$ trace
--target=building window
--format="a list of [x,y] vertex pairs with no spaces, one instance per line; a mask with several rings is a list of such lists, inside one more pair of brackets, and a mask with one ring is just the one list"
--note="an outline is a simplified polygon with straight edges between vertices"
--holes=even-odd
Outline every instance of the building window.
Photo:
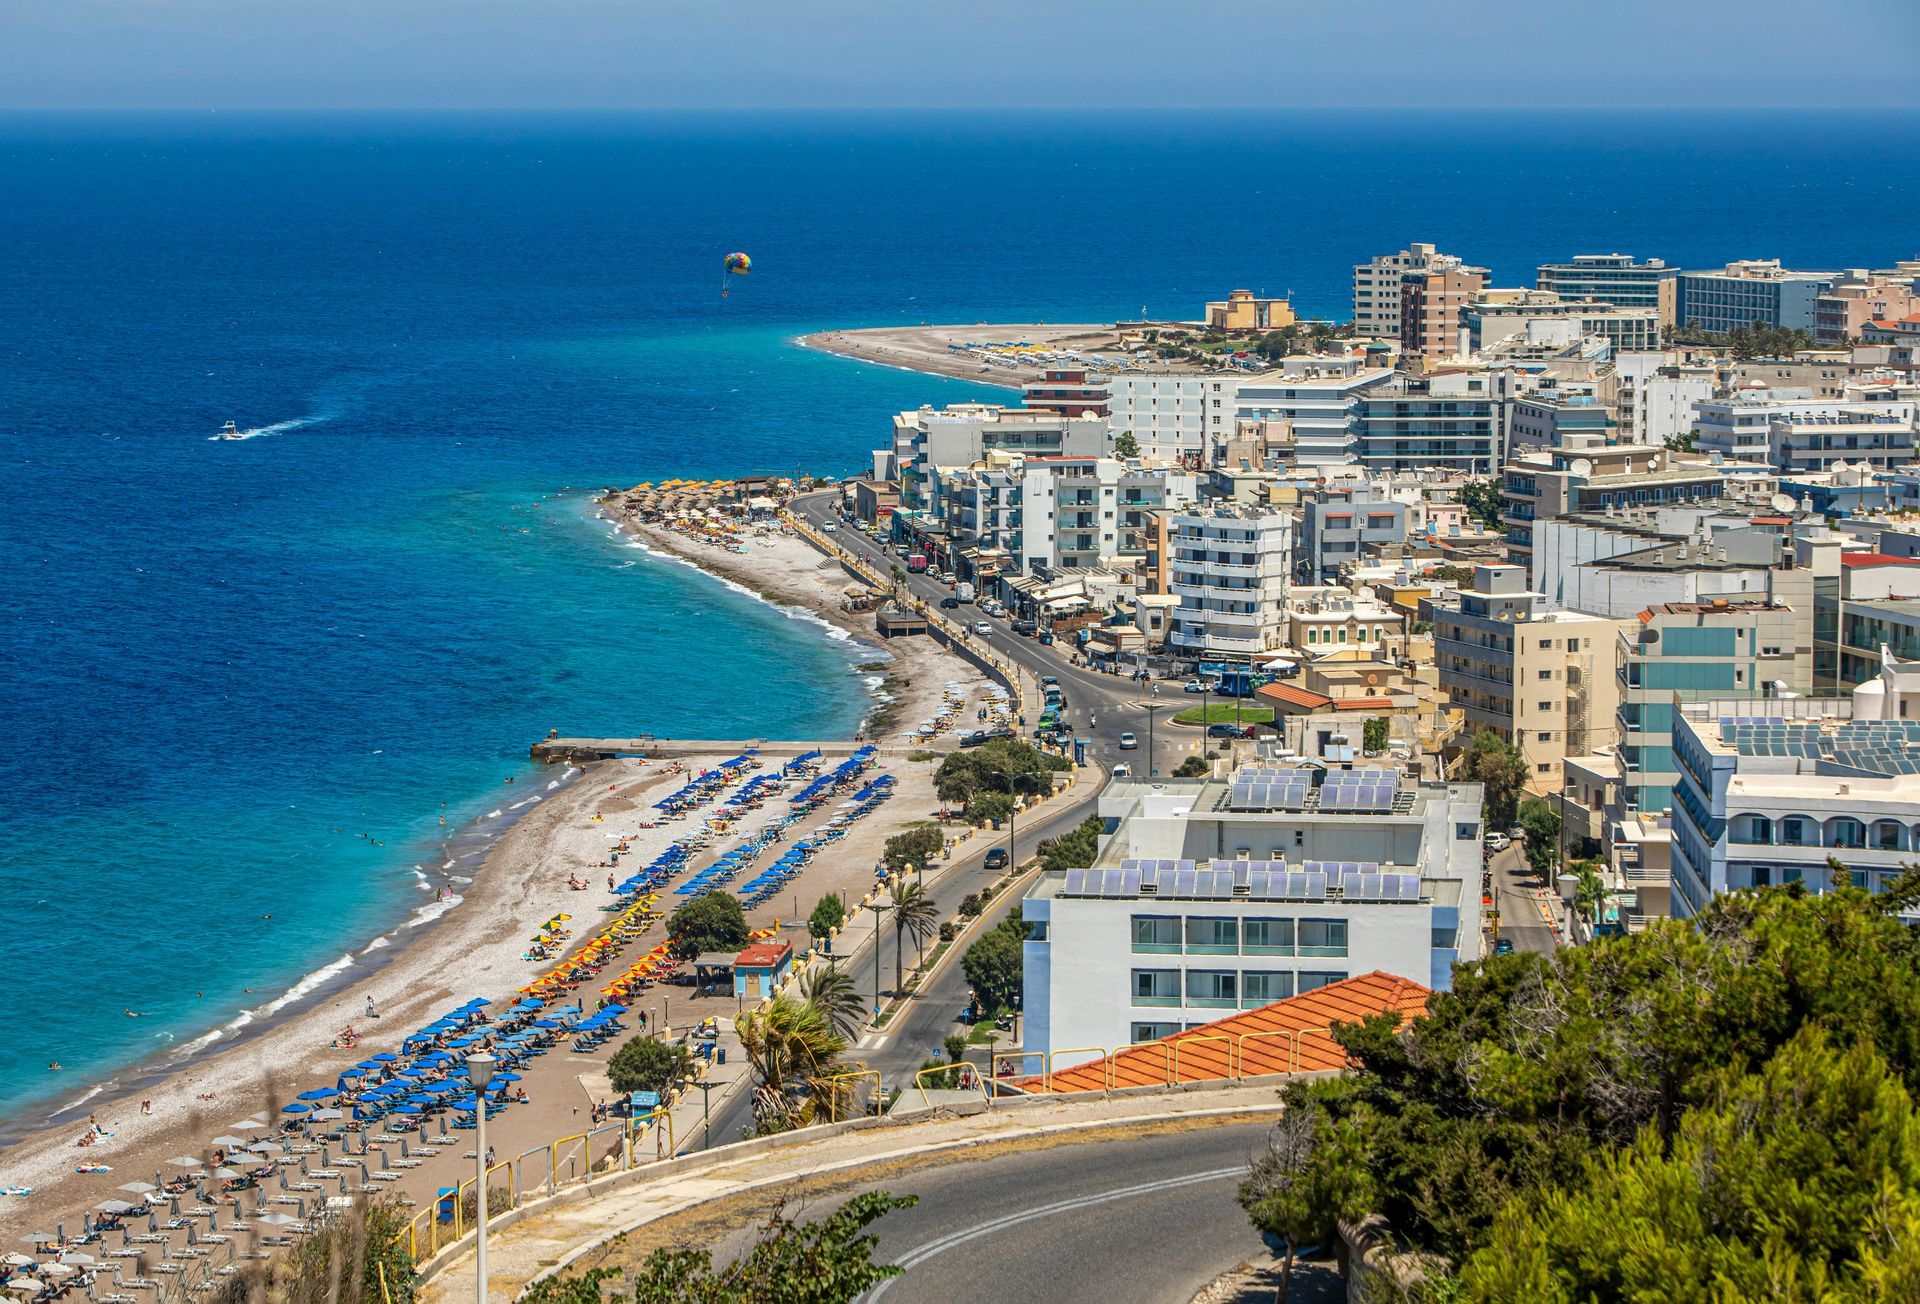
[[1243,1008],[1253,1008],[1292,997],[1295,993],[1294,974],[1286,971],[1244,971],[1241,975],[1241,1004]]
[[1855,849],[1864,849],[1866,845],[1866,830],[1860,821],[1851,817],[1840,817],[1834,821],[1829,845]]
[[1238,972],[1230,970],[1188,970],[1186,977],[1187,1005],[1191,1007],[1230,1008],[1237,1006]]
[[1133,1004],[1137,1006],[1156,1007],[1178,1007],[1181,1003],[1179,970],[1134,970],[1132,975],[1133,983]]
[[1131,1039],[1137,1043],[1149,1042],[1172,1036],[1181,1031],[1181,1024],[1173,1022],[1136,1022],[1132,1024]]
[[1348,976],[1345,972],[1319,971],[1301,971],[1296,976],[1297,991],[1300,995],[1334,983],[1345,981]]
[[1244,923],[1243,950],[1248,955],[1291,955],[1295,953],[1295,928],[1293,919],[1269,918],[1249,918]]
[[1806,846],[1805,821],[1799,817],[1789,817],[1780,821],[1780,845],[1789,846]]
[[1900,850],[1901,826],[1897,822],[1881,821],[1874,826],[1874,847],[1879,850]]
[[1186,921],[1186,950],[1188,954],[1237,954],[1239,941],[1237,920],[1230,918],[1203,917],[1189,917]]
[[1132,916],[1134,953],[1159,954],[1180,954],[1180,919],[1172,916]]
[[1348,924],[1346,920],[1332,919],[1303,919],[1298,922],[1298,953],[1303,956],[1346,956],[1348,952]]

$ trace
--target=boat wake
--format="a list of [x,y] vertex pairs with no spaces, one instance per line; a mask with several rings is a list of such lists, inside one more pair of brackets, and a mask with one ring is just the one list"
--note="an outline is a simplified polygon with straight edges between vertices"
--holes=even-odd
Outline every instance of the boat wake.
[[242,441],[285,433],[324,422],[328,417],[318,415],[298,418],[240,430],[234,423],[230,422],[220,432],[208,437],[210,441],[219,442]]

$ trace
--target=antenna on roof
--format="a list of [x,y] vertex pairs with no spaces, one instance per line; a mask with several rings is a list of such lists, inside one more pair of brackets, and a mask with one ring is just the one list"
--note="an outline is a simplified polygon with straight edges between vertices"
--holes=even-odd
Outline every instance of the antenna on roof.
[[1584,477],[1590,477],[1593,471],[1593,463],[1588,458],[1578,458],[1571,463],[1569,469],[1575,476]]
[[1770,506],[1775,510],[1782,513],[1791,513],[1795,510],[1796,502],[1791,496],[1784,493],[1774,494],[1770,499]]

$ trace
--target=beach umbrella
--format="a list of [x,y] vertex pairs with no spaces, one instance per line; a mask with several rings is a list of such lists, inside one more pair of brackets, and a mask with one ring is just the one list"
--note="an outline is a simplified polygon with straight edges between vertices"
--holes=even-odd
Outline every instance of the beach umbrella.
[[407,1102],[396,1107],[396,1113],[417,1114],[425,1112],[423,1107],[417,1103]]
[[312,1106],[303,1103],[295,1102],[284,1106],[282,1112],[290,1114],[299,1114],[308,1112]]
[[149,1193],[157,1189],[152,1185],[137,1181],[132,1181],[121,1185],[118,1189],[140,1195]]
[[78,1272],[78,1268],[65,1263],[55,1262],[43,1265],[40,1269],[43,1275],[67,1276]]
[[368,1070],[357,1067],[342,1070],[338,1076],[340,1081],[345,1081],[346,1079],[364,1076]]
[[492,1076],[492,1081],[499,1082],[509,1082],[521,1080],[522,1075],[509,1071],[496,1073]]
[[245,1139],[229,1134],[214,1138],[212,1144],[234,1148],[241,1148],[249,1144]]
[[4,1256],[0,1256],[0,1263],[15,1267],[26,1267],[31,1266],[37,1261],[30,1256],[14,1252],[10,1252]]
[[125,1201],[114,1199],[109,1199],[96,1204],[93,1208],[97,1211],[117,1214],[130,1212],[135,1206]]
[[236,1132],[258,1130],[265,1128],[268,1124],[256,1119],[250,1119],[243,1122],[230,1125],[231,1129]]
[[38,1245],[53,1242],[60,1239],[51,1234],[37,1232],[20,1237],[23,1241]]
[[5,1284],[7,1289],[32,1292],[37,1292],[44,1289],[44,1283],[35,1278],[20,1276],[8,1280]]
[[180,1155],[165,1161],[170,1165],[187,1168],[198,1168],[203,1166],[203,1161],[195,1157]]
[[81,1252],[69,1252],[63,1257],[67,1263],[85,1266],[94,1264],[98,1261],[91,1255]]
[[224,1166],[213,1171],[212,1176],[221,1180],[231,1180],[243,1177],[242,1173],[232,1168]]
[[290,1225],[298,1220],[290,1216],[276,1212],[270,1212],[258,1216],[256,1221],[276,1226]]
[[342,1110],[331,1108],[314,1111],[311,1116],[314,1120],[327,1121],[337,1120],[345,1117]]
[[361,1069],[370,1071],[382,1069],[385,1066],[383,1061],[376,1060],[365,1060],[355,1066]]
[[384,1052],[371,1057],[375,1061],[381,1063],[391,1063],[396,1061],[401,1057],[389,1052]]
[[253,1144],[249,1149],[257,1153],[268,1154],[283,1152],[285,1147],[266,1139]]
[[310,1101],[315,1101],[328,1099],[339,1094],[338,1090],[333,1088],[320,1088],[298,1094],[297,1100]]

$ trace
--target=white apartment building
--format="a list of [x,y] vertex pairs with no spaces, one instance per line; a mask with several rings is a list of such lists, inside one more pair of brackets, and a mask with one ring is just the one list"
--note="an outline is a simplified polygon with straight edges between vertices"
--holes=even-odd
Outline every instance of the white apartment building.
[[1851,698],[1702,701],[1675,708],[1674,750],[1678,771],[1673,797],[1672,910],[1677,918],[1698,914],[1715,893],[1796,883],[1818,892],[1833,887],[1829,856],[1847,868],[1855,885],[1879,891],[1920,855],[1920,664],[1883,657],[1881,675],[1856,687]]
[[1210,439],[1232,433],[1238,378],[1216,374],[1164,374],[1142,375],[1123,373],[1108,378],[1109,420],[1114,436],[1130,431],[1139,445],[1139,457],[1148,462],[1197,464],[1208,448]]
[[1246,660],[1279,647],[1285,631],[1284,608],[1293,561],[1293,519],[1287,514],[1219,506],[1210,510],[1177,513],[1168,520],[1167,533],[1169,591],[1180,600],[1169,625],[1169,645],[1177,655]]
[[1271,422],[1282,421],[1291,429],[1295,463],[1304,467],[1325,466],[1356,461],[1361,429],[1360,397],[1393,377],[1393,369],[1341,365],[1340,360],[1327,360],[1327,366],[1317,362],[1240,381],[1235,398],[1235,417],[1241,421]]
[[1619,387],[1618,407],[1622,432],[1631,434],[1627,442],[1661,447],[1694,429],[1694,403],[1714,398],[1718,385],[1718,370],[1713,365],[1676,363],[1668,353],[1651,351],[1627,351],[1615,354],[1615,372]]
[[1408,275],[1432,272],[1466,272],[1489,276],[1488,269],[1470,266],[1457,256],[1438,253],[1433,244],[1416,243],[1397,253],[1379,256],[1354,267],[1353,314],[1357,334],[1400,339],[1402,331],[1402,286]]
[[1866,461],[1882,469],[1914,460],[1917,405],[1912,400],[1878,398],[1888,390],[1849,386],[1841,400],[1815,398],[1810,389],[1777,389],[1755,386],[1728,397],[1697,401],[1694,405],[1697,452],[1721,454],[1725,459],[1761,462],[1783,471],[1829,470],[1836,461]]
[[1099,814],[1115,826],[1090,869],[1043,874],[1024,899],[1024,1048],[1032,1053],[1148,1041],[1377,969],[1446,991],[1455,965],[1480,958],[1478,879],[1481,871],[1482,791],[1479,784],[1413,784],[1391,771],[1327,770],[1323,786],[1313,771],[1244,769],[1225,780],[1113,780],[1099,798]]
[[925,407],[894,416],[891,466],[901,483],[901,507],[916,512],[930,507],[929,467],[972,467],[993,450],[1040,456],[1099,456],[1111,454],[1111,437],[1105,416],[1067,416],[1040,409],[1010,408],[992,404],[968,403],[941,408]]
[[1661,317],[1656,307],[1623,307],[1594,300],[1568,300],[1549,290],[1490,290],[1466,308],[1463,319],[1460,353],[1476,353],[1512,337],[1526,337],[1535,323],[1564,323],[1579,337],[1595,336],[1607,339],[1616,350],[1646,350],[1660,347]]
[[1021,573],[1032,573],[1037,564],[1056,569],[1084,569],[1107,565],[1122,554],[1146,554],[1151,539],[1153,510],[1191,506],[1197,499],[1197,475],[1167,468],[1147,468],[1110,458],[1027,458],[1021,464],[1019,555]]

